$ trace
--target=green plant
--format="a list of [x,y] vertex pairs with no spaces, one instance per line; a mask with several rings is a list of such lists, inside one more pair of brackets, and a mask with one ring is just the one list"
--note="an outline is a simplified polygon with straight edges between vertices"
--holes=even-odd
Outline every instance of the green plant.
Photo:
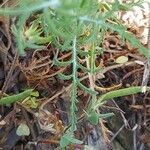
[[[117,90],[108,92],[104,94],[103,94],[96,99],[96,100],[92,102],[87,114],[89,114],[88,118],[91,123],[96,124],[98,123],[98,119],[101,118],[105,118],[110,116],[114,114],[110,113],[106,114],[99,114],[96,110],[109,100],[112,100],[110,99],[121,97],[130,95],[140,93],[142,92],[142,90],[140,86],[134,86],[136,87],[131,87]],[[148,91],[150,91],[150,87],[147,87],[146,91],[150,92]]]
[[25,90],[25,91],[18,94],[13,95],[4,97],[3,96],[0,100],[0,105],[8,105],[16,102],[21,101],[30,96],[31,94],[32,96],[33,89],[28,89],[30,90]]
[[[25,48],[31,48],[35,49],[40,47],[38,46],[45,46],[45,42],[46,43],[52,42],[55,46],[57,48],[57,52],[54,57],[53,61],[55,66],[62,67],[66,67],[70,66],[72,69],[71,75],[66,75],[65,72],[59,74],[59,77],[64,80],[71,80],[72,84],[71,89],[70,121],[70,127],[66,133],[62,136],[61,143],[62,147],[66,146],[70,143],[78,142],[74,140],[73,133],[77,128],[77,118],[76,113],[78,109],[77,104],[78,100],[77,99],[78,88],[82,89],[86,92],[92,95],[88,109],[84,111],[86,111],[85,115],[92,123],[97,124],[99,119],[105,117],[112,115],[113,114],[100,114],[97,110],[105,101],[110,99],[116,97],[137,93],[141,91],[140,87],[132,87],[132,89],[121,89],[127,94],[122,94],[122,91],[113,91],[105,94],[98,98],[97,93],[94,88],[93,84],[95,81],[94,77],[98,71],[103,69],[96,66],[95,60],[103,52],[103,48],[99,47],[103,42],[104,37],[107,31],[117,32],[121,36],[124,41],[127,40],[135,47],[139,49],[137,50],[147,58],[150,59],[150,53],[132,34],[128,32],[126,28],[116,17],[116,12],[124,10],[126,11],[130,9],[133,5],[139,5],[143,1],[134,2],[134,1],[128,4],[123,4],[116,0],[112,3],[108,3],[101,1],[95,0],[91,1],[85,0],[55,0],[57,1],[49,0],[36,0],[32,1],[28,0],[21,0],[18,6],[14,10],[11,8],[4,9],[0,9],[0,14],[7,15],[14,15],[18,17],[18,21],[13,27],[13,32],[15,36],[19,51],[21,55],[25,54]],[[89,88],[83,85],[78,76],[79,69],[88,74],[90,84]],[[72,57],[66,61],[60,61],[58,58],[60,52],[71,52]],[[25,32],[26,23],[34,14],[37,17],[30,23],[30,27]],[[80,58],[85,59],[86,63],[84,64],[80,62]],[[68,140],[68,132],[70,136],[73,141]],[[84,47],[84,50],[81,50],[81,47]]]

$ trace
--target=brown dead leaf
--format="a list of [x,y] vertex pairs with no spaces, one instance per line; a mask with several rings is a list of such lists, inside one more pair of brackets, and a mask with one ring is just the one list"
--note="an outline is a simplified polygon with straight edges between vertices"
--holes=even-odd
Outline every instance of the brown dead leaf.
[[47,132],[50,132],[54,134],[59,134],[63,132],[64,128],[64,127],[61,120],[60,119],[59,120],[57,116],[52,114],[52,113],[45,109],[41,110],[40,109],[38,116],[38,121],[41,128],[42,129]]
[[150,143],[150,135],[142,135],[140,138],[143,143]]

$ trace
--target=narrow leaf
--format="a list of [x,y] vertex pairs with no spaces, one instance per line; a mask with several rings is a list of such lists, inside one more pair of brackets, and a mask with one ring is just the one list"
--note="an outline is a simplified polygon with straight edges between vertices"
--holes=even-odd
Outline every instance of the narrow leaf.
[[53,60],[55,65],[59,66],[63,66],[61,67],[65,66],[63,67],[70,65],[71,63],[71,61],[66,61],[64,62],[60,61],[55,57],[54,56],[54,60]]
[[30,96],[33,90],[34,89],[31,89],[27,90],[21,93],[10,96],[4,97],[0,99],[0,105],[5,105],[9,104],[23,100],[29,96]]
[[82,84],[79,80],[77,80],[77,84],[78,84],[80,88],[91,94],[97,94],[97,92],[92,90],[93,89],[88,88]]
[[[114,98],[125,96],[127,96],[133,94],[141,93],[142,91],[142,90],[141,86],[137,86],[135,87],[131,87],[117,90],[108,92],[107,93],[102,95],[102,96],[99,97],[97,101],[93,107],[94,107],[93,109],[95,110],[105,102],[108,100],[110,100]],[[146,91],[150,91],[150,87],[147,87]]]
[[60,79],[65,80],[70,80],[72,77],[72,75],[64,75],[63,73],[59,73],[58,75]]

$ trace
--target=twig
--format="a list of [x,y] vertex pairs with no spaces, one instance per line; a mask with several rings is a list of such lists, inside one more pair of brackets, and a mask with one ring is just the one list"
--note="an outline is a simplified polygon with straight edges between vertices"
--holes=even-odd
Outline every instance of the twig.
[[[149,80],[150,72],[150,60],[147,60],[146,64],[145,65],[143,79],[142,84],[142,88],[144,88],[145,86],[145,89],[147,85]],[[145,100],[147,96],[147,94],[146,94],[143,100],[143,107],[145,108],[144,111],[144,125],[146,125],[147,114],[146,109],[146,100]],[[147,47],[150,51],[150,2],[149,4],[149,25],[148,38]]]
[[[94,75],[89,72],[88,73],[89,82],[90,82],[90,87],[92,90],[94,90],[95,80],[94,80],[95,78],[94,78]],[[88,57],[86,57],[86,66],[87,66],[87,69],[92,69],[91,66],[93,65],[93,59],[92,56],[88,56]],[[91,49],[92,46],[90,45],[85,48],[85,52],[87,52],[88,53],[90,48]],[[90,62],[90,59],[91,59],[91,62]],[[91,63],[91,64],[90,64]],[[91,66],[90,65],[91,65]]]
[[125,126],[125,124],[123,124],[120,129],[116,132],[112,138],[111,138],[110,142],[111,144],[116,137],[123,129]]
[[[146,88],[149,80],[150,72],[150,60],[147,59],[144,70],[143,78],[142,83],[141,87],[142,85],[142,90],[145,94],[146,91]],[[148,38],[147,47],[150,51],[150,2],[149,4],[149,25]]]
[[64,88],[60,91],[47,100],[42,103],[39,109],[40,110],[42,110],[46,104],[52,101],[60,95],[71,88],[71,85],[68,86]]
[[31,123],[30,124],[30,120],[26,111],[22,106],[21,110],[24,117],[29,128],[33,139],[34,141],[38,138],[35,137],[37,137],[35,133]]
[[119,112],[123,112],[121,113],[125,114],[125,112],[119,108],[114,107],[105,105],[100,106],[103,108],[105,108],[115,110]]
[[[137,134],[137,129],[136,131],[137,127],[137,123],[133,128],[132,131],[133,129],[133,149],[136,150],[137,150],[137,138],[136,140],[137,136],[136,138]],[[135,105],[136,104],[136,100],[134,94],[132,97],[132,105]],[[134,113],[133,116],[132,122],[135,124],[136,116]]]
[[[123,119],[125,127],[128,127],[126,126],[130,127],[128,122],[123,113],[121,111],[120,113]],[[113,101],[112,101],[117,108],[121,110],[118,105],[113,98]]]
[[147,47],[150,51],[150,2],[149,4],[149,26],[148,39]]
[[132,130],[133,130],[133,149],[136,150],[137,150],[137,140],[136,137],[137,139],[137,134],[136,130],[138,127],[138,125],[136,123],[135,125]]
[[11,80],[11,77],[14,70],[16,66],[16,63],[18,59],[18,55],[19,57],[17,50],[13,61],[10,69],[4,83],[4,84],[2,88],[1,95],[2,97],[3,93],[5,93]]

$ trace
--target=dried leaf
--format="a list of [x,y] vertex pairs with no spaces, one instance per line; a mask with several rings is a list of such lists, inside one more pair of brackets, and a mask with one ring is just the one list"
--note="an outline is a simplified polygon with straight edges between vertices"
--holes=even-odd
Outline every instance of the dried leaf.
[[121,64],[128,62],[128,57],[124,56],[122,56],[118,57],[115,61],[116,63]]
[[18,126],[16,133],[18,136],[29,136],[30,135],[30,131],[28,126],[26,124],[22,123]]

